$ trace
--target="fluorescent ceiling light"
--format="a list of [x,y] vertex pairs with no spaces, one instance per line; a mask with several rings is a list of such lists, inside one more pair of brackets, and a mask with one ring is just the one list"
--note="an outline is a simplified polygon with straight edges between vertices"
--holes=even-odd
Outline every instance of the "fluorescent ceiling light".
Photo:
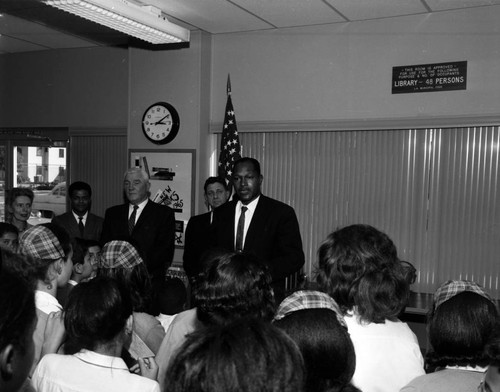
[[161,10],[155,7],[147,5],[139,5],[126,0],[42,0],[44,3],[100,24],[154,44],[189,42],[190,35],[190,31],[172,23],[162,14]]

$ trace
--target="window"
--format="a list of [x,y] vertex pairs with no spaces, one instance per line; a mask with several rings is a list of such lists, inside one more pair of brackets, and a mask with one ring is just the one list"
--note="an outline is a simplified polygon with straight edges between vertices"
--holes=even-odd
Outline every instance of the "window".
[[419,292],[433,292],[440,284],[449,279],[472,280],[484,286],[495,297],[500,297],[500,264],[497,259],[500,252],[500,197],[500,182],[497,178],[500,171],[500,127],[477,127],[335,132],[294,132],[240,133],[240,139],[246,154],[260,161],[264,178],[263,193],[289,204],[295,208],[300,224],[304,250],[307,262],[305,269],[312,280],[317,260],[316,253],[320,243],[336,228],[357,223],[369,224],[387,233],[397,246],[399,258],[412,263],[418,269],[418,278],[412,289]]
[[64,158],[65,154],[65,149],[59,149],[59,158]]

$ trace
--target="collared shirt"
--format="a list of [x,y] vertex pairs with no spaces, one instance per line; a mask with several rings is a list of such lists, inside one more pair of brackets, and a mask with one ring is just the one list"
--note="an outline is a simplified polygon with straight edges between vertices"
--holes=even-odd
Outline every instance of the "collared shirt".
[[244,206],[248,208],[245,214],[245,222],[244,227],[243,240],[242,244],[244,248],[244,246],[247,233],[249,227],[252,219],[259,200],[260,199],[260,195],[251,202],[245,205],[240,201],[237,202],[235,214],[234,229],[234,244],[236,244],[236,239],[238,223],[241,213],[241,207]]
[[36,289],[35,294],[35,307],[44,313],[49,314],[53,312],[57,312],[62,311],[62,307],[55,297],[50,294]]
[[[137,208],[135,222],[136,224],[138,220],[147,203],[148,203],[149,199],[147,199],[145,200],[139,204],[137,204],[138,210]],[[129,205],[129,210],[128,217],[130,218],[131,215],[134,209],[133,210],[134,205],[130,204]]]
[[[85,227],[86,224],[87,217],[88,215],[88,210],[82,217],[82,222]],[[72,213],[77,223],[79,223],[80,219],[79,221],[80,216],[73,211],[72,212]]]
[[32,384],[38,392],[120,392],[124,391],[131,392],[160,392],[159,384],[155,381],[135,374],[130,373],[125,363],[121,358],[104,355],[88,350],[83,350],[73,355],[48,354],[43,357],[36,369],[32,379]]

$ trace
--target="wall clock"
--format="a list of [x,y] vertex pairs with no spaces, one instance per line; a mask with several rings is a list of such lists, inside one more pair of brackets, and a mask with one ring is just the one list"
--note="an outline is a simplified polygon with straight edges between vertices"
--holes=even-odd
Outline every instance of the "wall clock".
[[142,130],[147,139],[156,144],[166,144],[172,141],[176,136],[178,132],[180,124],[179,116],[175,108],[171,104],[164,102],[157,102],[146,109],[143,115],[142,122]]

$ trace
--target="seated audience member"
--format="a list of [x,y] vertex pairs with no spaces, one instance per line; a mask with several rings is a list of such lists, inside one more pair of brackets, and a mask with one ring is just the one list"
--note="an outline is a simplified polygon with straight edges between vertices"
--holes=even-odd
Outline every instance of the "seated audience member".
[[34,343],[32,338],[36,322],[36,317],[33,288],[23,279],[13,271],[9,271],[7,267],[0,269],[0,392],[15,392],[19,390],[27,378],[34,358]]
[[6,249],[12,251],[10,252],[16,253],[18,249],[18,237],[19,233],[16,227],[10,223],[0,222],[0,248]]
[[339,304],[345,315],[345,320],[356,352],[356,367],[352,383],[364,392],[396,392],[417,376],[424,374],[423,360],[417,339],[406,323],[401,322],[397,317],[406,305],[409,294],[409,286],[402,266],[397,257],[397,251],[391,239],[385,234],[370,226],[358,224],[346,227],[331,233],[320,247],[318,252],[319,264],[318,283],[321,290],[329,294]]
[[[35,300],[38,320],[33,337],[35,344],[35,357],[33,365],[33,369],[44,354],[57,351],[62,343],[64,332],[61,315],[62,307],[56,298],[58,288],[63,287],[67,284],[71,275],[73,265],[72,260],[72,249],[68,235],[62,228],[49,223],[32,227],[21,234],[19,248],[20,254],[28,256],[23,269],[30,272],[36,281]],[[48,331],[53,327],[55,336],[49,336]],[[60,336],[59,341],[55,335]]]
[[107,243],[103,246],[100,258],[100,264],[97,272],[97,276],[106,276],[116,279],[128,289],[132,298],[133,313],[134,317],[133,330],[135,334],[134,339],[142,340],[153,353],[157,354],[159,348],[165,335],[165,332],[161,324],[155,317],[148,313],[151,311],[151,281],[145,264],[136,247],[131,242],[115,240]]
[[497,308],[487,293],[477,283],[466,281],[447,281],[434,293],[434,303],[428,318],[428,327],[429,341],[432,348],[426,357],[426,362],[428,374],[416,378],[407,385],[402,391],[450,392],[475,391],[482,379],[489,361],[485,353],[485,347],[498,327],[499,318]]
[[58,290],[57,295],[57,299],[61,304],[65,305],[68,296],[71,291],[76,285],[85,280],[91,278],[98,266],[98,261],[94,255],[90,250],[92,247],[100,249],[98,241],[83,240],[79,238],[75,238],[71,240],[73,252],[73,268],[70,280],[66,286]]
[[72,355],[48,354],[39,363],[32,378],[32,384],[38,392],[70,391],[75,392],[110,392],[135,391],[140,392],[159,391],[159,385],[155,380],[158,368],[153,359],[138,359],[142,376],[130,373],[125,363],[120,357],[122,350],[131,340],[133,318],[132,313],[132,302],[127,289],[114,279],[106,278],[96,278],[90,281],[80,284],[71,292],[65,312],[64,321],[67,333],[68,343],[78,351]]
[[190,335],[180,349],[167,372],[165,383],[168,387],[164,391],[175,392],[230,392],[234,391],[257,392],[303,392],[304,368],[303,363],[299,350],[292,340],[282,331],[263,320],[253,320],[241,320],[222,326],[215,326],[200,330]]
[[166,332],[169,326],[177,314],[185,310],[187,298],[187,292],[183,281],[178,278],[168,278],[159,288],[157,301],[160,314],[155,317],[159,320]]
[[207,267],[201,279],[197,282],[194,293],[196,308],[179,313],[172,322],[163,341],[157,356],[157,361],[159,365],[159,378],[160,384],[164,382],[165,372],[173,356],[185,340],[187,335],[205,326],[224,325],[243,318],[256,318],[270,322],[274,314],[275,307],[270,275],[266,266],[248,254],[228,252],[215,252],[212,260],[207,261]]
[[274,319],[274,325],[285,331],[290,338],[296,343],[300,350],[305,364],[306,373],[305,392],[322,392],[326,391],[333,392],[337,391],[354,392],[359,390],[350,384],[355,368],[356,360],[353,345],[348,332],[346,323],[338,305],[329,295],[320,292],[302,290],[294,293],[285,299],[279,306]]
[[18,229],[19,233],[23,232],[33,226],[27,222],[31,216],[32,209],[32,205],[34,198],[34,194],[32,190],[28,188],[12,188],[11,190],[7,191],[5,199],[5,209],[6,213],[5,218],[5,222],[12,224]]

